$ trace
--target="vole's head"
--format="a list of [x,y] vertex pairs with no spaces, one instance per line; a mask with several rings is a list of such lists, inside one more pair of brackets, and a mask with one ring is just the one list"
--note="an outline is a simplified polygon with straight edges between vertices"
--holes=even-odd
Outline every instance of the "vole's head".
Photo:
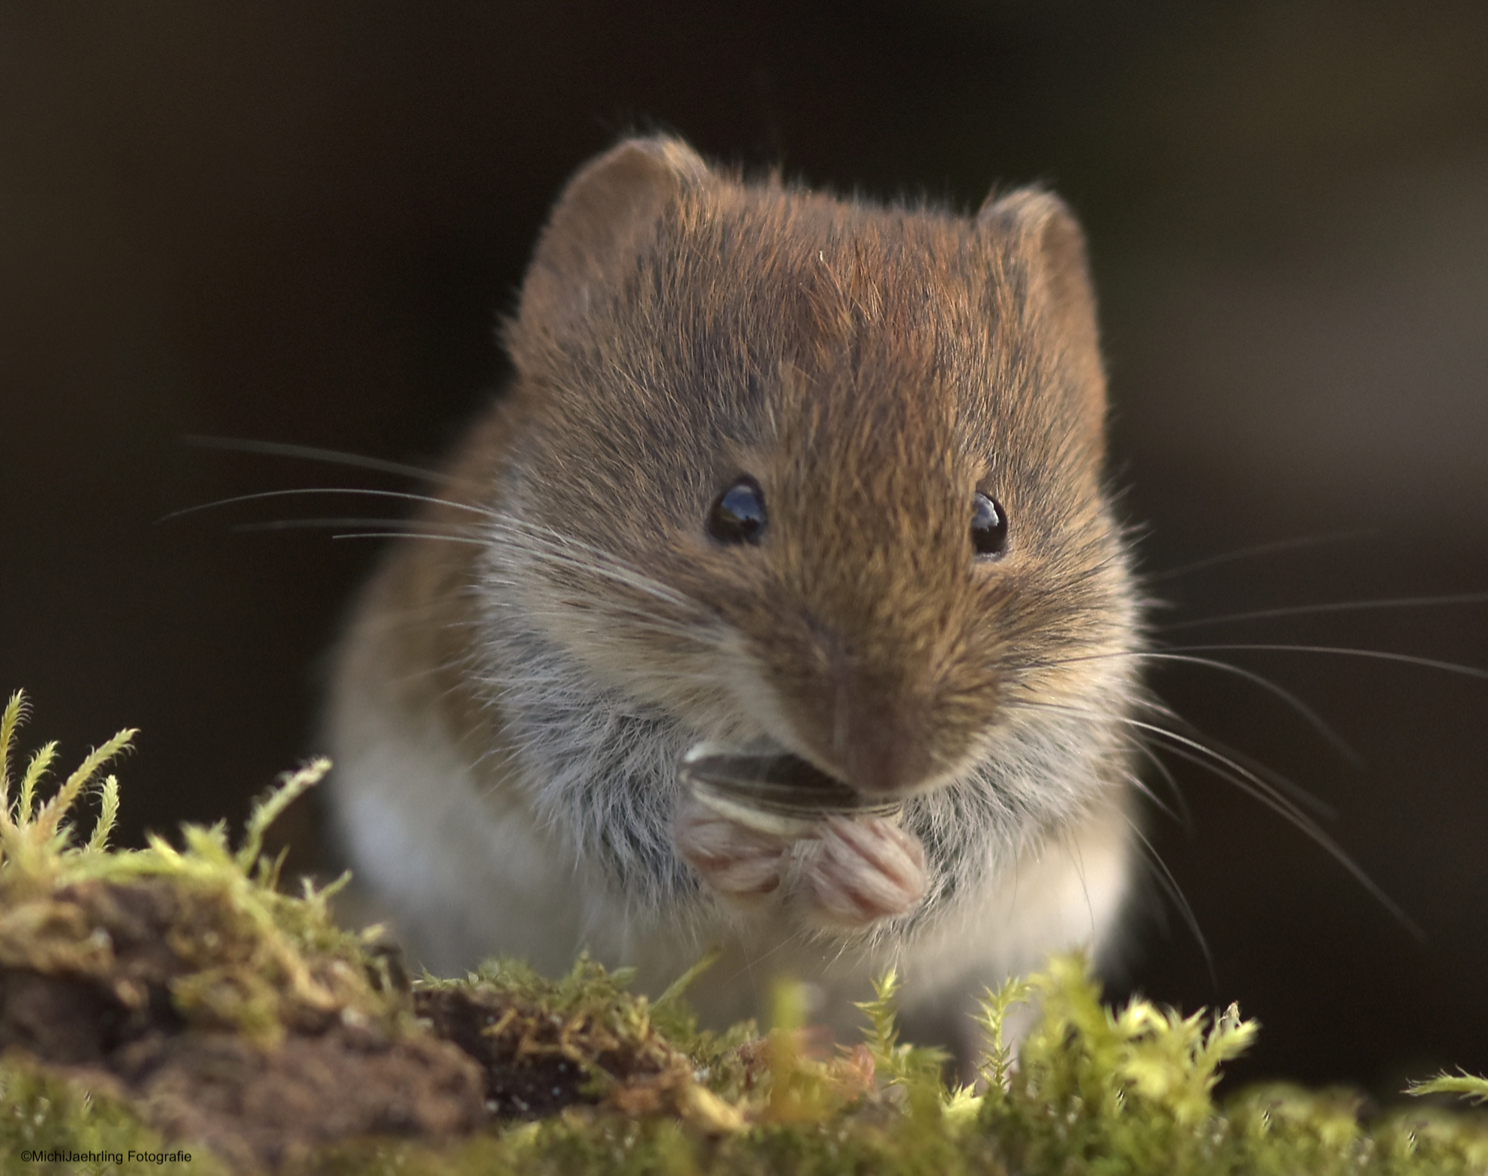
[[490,573],[511,605],[609,688],[673,716],[696,738],[776,744],[866,793],[909,796],[964,774],[1022,725],[1068,726],[1095,712],[1129,681],[1135,614],[1123,547],[1102,489],[1104,386],[1081,231],[1055,196],[1023,190],[988,203],[974,220],[935,211],[848,203],[774,183],[750,186],[713,172],[680,142],[628,141],[583,169],[565,192],[538,247],[508,339],[520,375],[512,407],[519,424],[505,473]]

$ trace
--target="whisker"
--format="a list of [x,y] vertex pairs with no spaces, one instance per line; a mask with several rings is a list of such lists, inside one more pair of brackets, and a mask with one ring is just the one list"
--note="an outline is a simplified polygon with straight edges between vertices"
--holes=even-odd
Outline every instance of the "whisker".
[[[483,623],[477,618],[451,618],[447,615],[445,600],[423,600],[416,603],[408,603],[390,607],[379,614],[380,621],[393,627],[394,631],[411,630],[437,623],[441,628],[479,630]],[[460,596],[473,596],[473,593],[459,593]]]
[[1217,776],[1233,784],[1256,800],[1285,818],[1327,852],[1416,939],[1424,941],[1425,933],[1404,911],[1343,849],[1340,845],[1310,818],[1293,804],[1277,794],[1259,777],[1201,743],[1159,726],[1132,719],[1124,720],[1166,741],[1167,750],[1180,757],[1205,766]]
[[363,539],[379,539],[402,538],[425,540],[445,541],[481,547],[485,546],[484,541],[464,535],[446,534],[405,530],[391,530],[387,531],[345,532],[337,533],[330,536],[331,540]]
[[409,464],[306,445],[205,435],[188,435],[182,438],[184,443],[195,447],[310,460],[409,477],[432,483],[446,481],[445,475],[434,470]]
[[[690,615],[701,620],[713,620],[713,613],[700,602],[679,592],[623,563],[616,561],[588,561],[572,558],[565,553],[534,551],[539,560],[547,560],[549,567],[571,569],[583,575],[601,577],[616,583],[626,585],[651,597],[686,611]],[[505,581],[510,585],[515,585],[515,581]],[[486,582],[494,583],[499,582],[493,579]]]
[[1195,739],[1187,738],[1175,732],[1154,725],[1136,723],[1155,737],[1165,741],[1161,746],[1168,752],[1187,762],[1197,765],[1232,784],[1312,836],[1326,837],[1322,830],[1294,804],[1268,787],[1262,779],[1216,750]]
[[1148,787],[1145,792],[1159,809],[1180,825],[1185,832],[1193,833],[1192,813],[1173,773],[1147,741],[1136,738],[1134,742],[1136,747],[1144,757],[1164,779],[1174,799],[1175,808],[1171,808],[1157,798],[1155,793]]
[[[610,622],[621,618],[628,625],[674,636],[683,636],[698,641],[704,635],[713,635],[717,631],[709,627],[703,635],[699,633],[701,612],[684,619],[675,619],[625,603],[613,601],[607,601],[603,609],[590,610],[595,620],[585,631],[596,632],[608,632]],[[576,613],[561,606],[545,607],[527,602],[501,599],[482,599],[481,604],[485,607],[507,610],[526,618],[562,621],[571,627],[577,625]],[[515,587],[508,581],[493,582],[503,587]]]
[[1149,651],[1145,656],[1154,660],[1192,664],[1236,675],[1264,689],[1285,703],[1306,722],[1349,763],[1356,767],[1363,767],[1363,758],[1318,713],[1293,693],[1265,676],[1250,670],[1213,659],[1166,651]]
[[[1156,728],[1178,738],[1184,738],[1233,770],[1247,773],[1282,803],[1296,808],[1300,816],[1304,808],[1324,818],[1332,819],[1337,814],[1332,807],[1290,779],[1200,731],[1170,708],[1152,698],[1144,703],[1147,710],[1177,725],[1187,735],[1181,735],[1173,728]],[[1111,715],[1107,712],[1038,700],[1025,699],[1013,702],[1008,705],[1028,709],[1045,709],[1096,721],[1106,721],[1114,717],[1120,722],[1139,727],[1147,727],[1135,719]],[[1175,795],[1181,799],[1181,790],[1174,784]],[[1146,744],[1139,740],[1138,746],[1150,751]]]
[[1288,797],[1290,802],[1311,811],[1319,817],[1333,820],[1337,815],[1332,806],[1284,775],[1204,732],[1157,698],[1150,698],[1145,706],[1149,712],[1162,718],[1170,724],[1169,730],[1179,731],[1191,739],[1203,742],[1206,747],[1227,758],[1229,762],[1264,780],[1267,785],[1281,795]]
[[312,487],[265,491],[229,497],[176,510],[161,517],[157,522],[161,523],[198,512],[251,501],[319,494],[335,494],[377,497],[444,506],[493,518],[499,517],[487,508],[444,498],[407,492],[365,488],[335,487]]
[[1078,845],[1073,838],[1071,829],[1067,828],[1060,831],[1059,839],[1076,872],[1085,901],[1090,922],[1091,941],[1095,939],[1097,930],[1093,903],[1090,896],[1089,885],[1082,853]]
[[[632,587],[679,607],[691,610],[697,615],[712,615],[699,602],[646,575],[611,552],[587,542],[556,533],[550,528],[520,520],[501,518],[487,532],[490,536],[510,540],[518,550],[525,551],[554,566],[566,566],[588,574],[597,574]],[[590,555],[588,560],[577,558],[573,549]]]
[[[1338,734],[1328,722],[1292,692],[1265,676],[1245,668],[1209,658],[1197,657],[1179,650],[1202,651],[1203,647],[1178,647],[1171,649],[1128,651],[1111,651],[1027,664],[1029,667],[1053,667],[1076,662],[1128,657],[1144,660],[1169,661],[1196,665],[1232,674],[1259,686],[1285,703],[1306,722],[1347,762],[1356,767],[1363,767],[1364,760],[1351,745]],[[1309,803],[1317,803],[1310,795],[1298,790]],[[1181,721],[1176,712],[1166,711],[1169,717]]]
[[[1203,767],[1275,812],[1308,836],[1331,856],[1404,927],[1417,939],[1424,940],[1424,932],[1384,890],[1310,817],[1265,777],[1200,740],[1163,726],[1130,717],[1115,716],[1119,722],[1161,740],[1161,746],[1171,754]],[[1079,715],[1086,712],[1059,704],[1027,700],[1017,704],[1025,707],[1047,709]],[[1289,790],[1302,791],[1288,780]]]
[[1488,680],[1488,669],[1428,657],[1385,651],[1352,648],[1293,644],[1236,643],[1232,644],[1211,644],[1169,647],[1165,652],[1235,652],[1239,651],[1294,652],[1349,656],[1409,665],[1452,673],[1480,680]]
[[[439,497],[380,489],[320,487],[269,491],[232,497],[177,510],[161,518],[160,523],[198,511],[251,501],[314,494],[339,494],[367,496],[447,506],[479,515],[492,523],[480,536],[440,534],[412,529],[428,522],[385,519],[307,520],[280,520],[239,525],[238,531],[272,530],[361,524],[400,529],[356,532],[333,536],[337,538],[396,538],[443,539],[480,546],[502,538],[551,566],[566,566],[621,583],[700,616],[706,612],[699,603],[616,559],[615,555],[587,542],[560,534],[546,526],[504,516],[487,508]],[[577,558],[575,551],[590,554],[590,560]]]
[[1209,750],[1234,765],[1265,781],[1266,785],[1300,809],[1309,810],[1319,818],[1333,820],[1338,815],[1335,807],[1288,777],[1198,728],[1173,711],[1163,708],[1160,712],[1190,738],[1202,741]]
[[311,517],[296,519],[282,519],[236,524],[230,529],[235,533],[243,533],[288,530],[325,529],[363,525],[389,527],[406,527],[416,525],[417,520],[397,517],[381,518],[348,516],[336,517]]
[[[682,640],[692,645],[709,649],[693,627],[684,623],[674,623],[642,616],[633,617],[625,616],[625,623],[635,630],[648,632],[659,636]],[[605,622],[620,614],[610,613],[583,627],[573,624],[570,616],[558,610],[540,611],[525,608],[523,616],[532,618],[545,617],[565,622],[568,632],[579,637],[600,637],[610,635],[613,628]],[[659,672],[655,666],[648,668],[648,676]]]
[[642,574],[619,561],[613,552],[572,536],[566,535],[544,525],[520,519],[499,517],[490,528],[490,533],[523,544],[527,550],[559,558],[577,567],[590,568],[591,564],[578,561],[573,554],[574,550],[587,554],[605,563],[626,568],[636,575]]
[[1144,574],[1142,578],[1148,584],[1172,579],[1198,571],[1236,561],[1299,548],[1314,547],[1377,535],[1378,528],[1359,528],[1264,543],[1210,556],[1161,572]]
[[1210,975],[1211,985],[1218,986],[1212,954],[1196,915],[1176,878],[1151,841],[1136,822],[1128,819],[1128,825],[1132,834],[1140,843],[1141,852],[1139,856],[1162,891],[1178,909],[1184,925],[1194,938],[1200,950]]
[[[1488,681],[1488,669],[1411,654],[1354,648],[1280,643],[1225,643],[1163,646],[1155,649],[1112,651],[1021,663],[1020,669],[1053,668],[1070,663],[1117,658],[1187,661],[1190,654],[1221,652],[1294,652],[1357,657],[1432,669]],[[1241,676],[1266,689],[1287,703],[1348,761],[1356,766],[1362,766],[1362,757],[1314,711],[1289,691],[1269,679],[1243,668],[1208,658],[1198,658],[1194,663]]]
[[1488,603],[1488,591],[1447,595],[1332,602],[1255,610],[1165,624],[1159,627],[1159,631],[1165,633],[1211,625],[1334,613],[1357,612],[1389,609],[1468,605]]

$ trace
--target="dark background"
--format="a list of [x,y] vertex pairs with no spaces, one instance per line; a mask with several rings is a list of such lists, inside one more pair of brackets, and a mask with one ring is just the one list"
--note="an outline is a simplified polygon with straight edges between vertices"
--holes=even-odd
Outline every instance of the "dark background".
[[[1276,540],[1355,533],[1153,581],[1165,624],[1258,608],[1488,590],[1488,5],[1356,3],[790,3],[336,4],[265,0],[240,5],[6,3],[0,26],[0,688],[27,687],[37,707],[26,745],[60,737],[67,763],[126,723],[143,729],[124,768],[124,840],[189,819],[242,818],[250,797],[312,750],[318,661],[375,546],[315,532],[240,533],[236,525],[327,511],[282,501],[159,521],[167,512],[237,494],[287,487],[380,484],[361,472],[184,445],[193,433],[317,445],[394,459],[432,461],[500,383],[504,362],[493,339],[548,203],[573,168],[629,128],[674,128],[708,155],[875,197],[925,194],[973,209],[992,182],[1048,181],[1076,206],[1090,234],[1112,378],[1116,472],[1150,572]],[[1139,918],[1129,983],[1186,1009],[1234,999],[1265,1028],[1239,1076],[1359,1082],[1384,1095],[1444,1064],[1487,1071],[1488,683],[1400,664],[1304,653],[1219,654],[1275,679],[1324,715],[1359,755],[1351,764],[1276,699],[1230,674],[1173,665],[1155,675],[1163,696],[1204,731],[1294,779],[1337,810],[1323,827],[1426,933],[1422,943],[1319,845],[1225,781],[1173,760],[1190,815],[1186,825],[1154,813],[1150,835],[1190,903],[1213,965],[1173,902],[1154,896]],[[1173,643],[1285,642],[1388,650],[1488,667],[1488,604],[1308,615],[1173,631]],[[314,808],[303,806],[290,835],[313,839]]]

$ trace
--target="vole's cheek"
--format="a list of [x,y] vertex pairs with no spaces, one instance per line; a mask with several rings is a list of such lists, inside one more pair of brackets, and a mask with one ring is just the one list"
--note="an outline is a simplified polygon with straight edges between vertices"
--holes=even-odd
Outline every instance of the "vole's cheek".
[[719,815],[689,796],[680,803],[674,830],[675,843],[681,855],[715,890],[727,898],[744,901],[769,894],[778,888],[785,872],[789,841],[748,828]]
[[859,928],[878,920],[906,914],[924,895],[927,885],[924,848],[918,839],[888,819],[876,817],[845,818],[833,816],[823,823],[818,834],[819,845],[804,860],[800,883],[816,918],[828,926]]

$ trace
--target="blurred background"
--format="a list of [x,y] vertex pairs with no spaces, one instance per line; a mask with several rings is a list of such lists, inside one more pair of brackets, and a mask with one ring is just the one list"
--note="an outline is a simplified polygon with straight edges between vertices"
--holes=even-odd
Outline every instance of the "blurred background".
[[[506,365],[494,338],[550,201],[573,168],[631,128],[676,130],[711,157],[874,198],[923,195],[973,210],[990,186],[1042,180],[1068,197],[1089,230],[1112,383],[1114,472],[1173,646],[1288,644],[1369,649],[1488,667],[1488,604],[1448,604],[1222,621],[1239,611],[1488,591],[1488,5],[1301,1],[1250,4],[995,2],[372,4],[261,0],[244,5],[10,3],[0,13],[0,685],[27,688],[36,706],[26,746],[59,737],[68,765],[122,725],[141,727],[137,752],[123,765],[125,842],[185,820],[242,819],[250,798],[312,751],[322,656],[376,545],[316,531],[240,531],[238,526],[338,510],[278,500],[160,520],[180,509],[268,489],[400,483],[332,466],[188,446],[190,435],[284,442],[420,463],[434,460],[500,385]],[[1154,682],[1168,703],[1210,737],[1286,775],[1330,807],[1325,832],[1425,933],[1421,940],[1324,848],[1225,780],[1171,756],[1187,819],[1151,814],[1150,835],[1203,933],[1154,883],[1116,992],[1136,989],[1185,1009],[1237,1000],[1264,1032],[1235,1077],[1357,1083],[1383,1097],[1445,1065],[1488,1070],[1488,682],[1394,661],[1298,652],[1229,649],[1213,655],[1273,679],[1324,716],[1354,753],[1343,756],[1284,703],[1237,676],[1183,664],[1159,667]],[[317,812],[305,804],[286,827],[300,846],[313,844]],[[1278,548],[1184,571],[1190,564],[1260,546]]]

